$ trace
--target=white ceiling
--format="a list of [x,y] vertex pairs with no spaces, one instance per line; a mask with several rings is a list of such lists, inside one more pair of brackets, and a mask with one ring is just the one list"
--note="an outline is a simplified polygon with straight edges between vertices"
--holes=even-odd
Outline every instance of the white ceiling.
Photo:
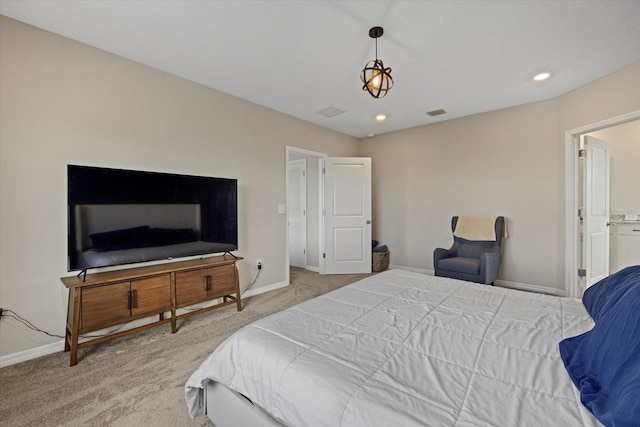
[[[319,125],[359,138],[554,97],[640,60],[640,0],[573,1],[289,1],[55,1],[0,1],[1,14]],[[385,33],[378,41],[378,57],[393,70],[395,85],[385,98],[375,99],[362,91],[359,76],[364,65],[375,57],[374,40],[368,37],[369,27],[383,26]],[[331,119],[315,113],[330,106],[346,111]],[[533,75],[546,69],[554,76],[543,84],[532,81]],[[424,113],[442,108],[448,113],[431,119]],[[389,116],[382,124],[374,120],[379,112]]]

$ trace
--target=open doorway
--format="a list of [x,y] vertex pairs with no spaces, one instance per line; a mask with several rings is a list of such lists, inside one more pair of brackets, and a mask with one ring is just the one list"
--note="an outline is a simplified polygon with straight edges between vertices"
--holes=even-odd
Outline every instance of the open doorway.
[[640,162],[640,119],[589,133],[587,136],[597,138],[608,142],[611,160],[610,209],[609,231],[610,235],[609,266],[609,273],[612,274],[629,265],[640,264],[640,256],[637,249],[640,245],[640,236],[638,220],[640,216],[640,193],[637,186],[640,181],[640,170],[638,166]]
[[288,276],[290,267],[294,266],[319,273],[322,241],[321,236],[321,178],[320,161],[328,156],[323,153],[315,152],[294,147],[286,146],[286,153],[287,170],[286,175],[286,187],[287,205],[286,209],[287,227],[286,252],[286,270]]
[[292,155],[294,159],[288,161],[288,182],[287,203],[286,207],[289,238],[289,256],[290,266],[307,269],[307,200],[307,159]]
[[[631,113],[609,119],[565,132],[565,222],[566,226],[565,233],[565,250],[566,267],[565,274],[565,291],[568,296],[580,297],[585,288],[585,284],[580,271],[583,267],[581,236],[581,224],[579,212],[581,205],[580,195],[582,191],[581,168],[579,157],[580,141],[584,135],[596,136],[603,139],[610,139],[609,133],[614,129],[631,122],[640,120],[640,110]],[[612,194],[611,214],[615,214],[626,205],[617,204],[619,197],[615,191]],[[615,163],[613,168],[612,180],[627,179],[617,177],[618,170]],[[635,183],[638,179],[638,173],[634,167]],[[612,143],[614,154],[616,146]],[[618,158],[625,155],[617,154]]]
[[[371,159],[359,157],[329,157],[325,154],[287,146],[286,151],[286,241],[286,266],[287,284],[290,280],[290,267],[296,265],[310,271],[322,274],[354,274],[371,272]],[[295,248],[300,245],[305,254],[302,261],[296,256],[292,259],[291,250]],[[295,178],[303,168],[306,172],[306,182]],[[299,230],[300,216],[304,216],[306,223],[304,232]],[[301,185],[305,186],[305,196],[299,196]]]

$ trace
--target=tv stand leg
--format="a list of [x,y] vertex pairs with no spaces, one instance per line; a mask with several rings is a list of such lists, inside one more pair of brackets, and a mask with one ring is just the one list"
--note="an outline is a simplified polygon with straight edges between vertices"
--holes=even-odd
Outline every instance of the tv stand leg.
[[71,288],[69,291],[69,299],[68,316],[65,337],[65,352],[70,351],[70,366],[75,366],[77,363],[77,357],[79,333],[80,315],[80,291],[76,288]]

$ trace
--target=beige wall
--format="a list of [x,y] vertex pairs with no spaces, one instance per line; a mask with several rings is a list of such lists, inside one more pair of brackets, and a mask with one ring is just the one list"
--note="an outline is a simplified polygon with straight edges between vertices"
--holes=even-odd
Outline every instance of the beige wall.
[[[357,155],[358,143],[356,139],[337,133],[47,32],[2,17],[0,23],[0,142],[0,298],[2,308],[14,310],[41,328],[62,335],[66,316],[66,291],[58,279],[67,274],[66,164],[75,164],[237,178],[239,185],[239,254],[247,259],[240,263],[240,283],[246,285],[255,275],[255,259],[262,258],[265,266],[254,288],[285,282],[285,214],[277,214],[277,205],[285,202],[285,146],[289,145],[337,156]],[[0,324],[0,355],[4,356],[60,340],[29,332],[4,319]]]
[[391,264],[433,271],[432,253],[435,247],[447,247],[451,244],[450,217],[457,214],[503,215],[507,217],[509,237],[504,243],[504,257],[500,278],[505,284],[517,287],[523,285],[548,288],[551,292],[565,293],[565,132],[640,109],[640,62],[557,98],[378,136],[360,141],[360,155],[372,157],[374,218],[373,237],[390,246]]
[[374,238],[390,246],[392,264],[433,271],[432,253],[435,247],[449,247],[452,242],[450,220],[453,215],[505,215],[509,237],[504,243],[504,261],[501,279],[539,285],[555,283],[554,261],[559,249],[548,241],[558,227],[555,221],[558,207],[547,200],[555,194],[560,178],[555,171],[556,101],[552,100],[447,121],[361,141],[361,155],[372,157],[374,204]]

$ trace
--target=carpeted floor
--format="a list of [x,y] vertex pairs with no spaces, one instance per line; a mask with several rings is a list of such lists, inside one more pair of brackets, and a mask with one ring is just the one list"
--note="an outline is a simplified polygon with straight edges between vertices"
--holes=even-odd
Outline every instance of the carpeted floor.
[[0,369],[0,426],[169,426],[212,426],[202,413],[193,422],[188,416],[184,398],[184,383],[205,358],[227,337],[241,327],[260,318],[363,278],[368,275],[335,275],[325,276],[292,267],[291,274],[291,286],[243,300],[243,311],[238,313],[233,305],[178,321],[179,331],[171,335],[169,325],[163,325],[126,337],[79,350],[79,364],[69,368],[69,354],[61,352]]

